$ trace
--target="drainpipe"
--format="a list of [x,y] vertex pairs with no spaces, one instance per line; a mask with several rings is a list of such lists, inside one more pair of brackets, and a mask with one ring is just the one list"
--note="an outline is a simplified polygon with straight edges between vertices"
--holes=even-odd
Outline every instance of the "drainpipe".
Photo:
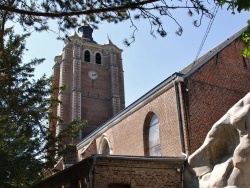
[[184,173],[185,169],[184,165],[182,165],[181,172],[181,178],[182,184],[182,188],[184,188]]
[[93,172],[96,161],[96,159],[98,155],[94,155],[92,158],[91,165],[90,163],[89,177],[89,183],[88,188],[93,188]]
[[182,152],[182,156],[183,154],[186,158],[187,157],[186,152],[184,140],[183,123],[182,121],[181,110],[180,102],[179,89],[177,84],[182,81],[183,81],[183,78],[179,76],[176,76],[178,77],[174,80],[173,81],[175,91],[176,101],[177,113],[178,119],[178,123],[180,134],[181,146]]
[[[179,94],[179,90],[178,83],[184,80],[183,79],[183,78],[178,76],[174,81],[175,94],[176,98],[177,115],[178,117],[178,123],[180,134],[181,147],[182,151],[182,155],[186,156],[185,157],[186,160],[187,158],[187,156],[185,146],[184,139],[183,124],[181,112],[180,98]],[[182,188],[184,188],[184,166],[182,166],[181,171],[181,176]]]

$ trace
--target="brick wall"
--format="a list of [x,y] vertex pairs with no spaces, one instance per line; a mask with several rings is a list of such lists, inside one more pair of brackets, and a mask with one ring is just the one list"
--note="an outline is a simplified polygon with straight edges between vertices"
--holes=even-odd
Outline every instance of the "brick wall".
[[108,184],[124,184],[129,185],[133,188],[137,187],[150,188],[159,188],[163,187],[180,188],[182,187],[182,172],[181,170],[184,163],[182,160],[177,160],[165,159],[159,160],[160,158],[156,159],[144,160],[144,158],[137,160],[133,159],[129,159],[125,157],[117,158],[101,157],[96,160],[95,166],[93,172],[94,177],[93,182],[93,188],[108,188]]
[[[208,132],[216,121],[225,114],[228,109],[230,108],[250,90],[250,61],[242,57],[240,53],[243,45],[239,40],[235,40],[219,52],[212,58],[177,86],[181,92],[179,96],[180,100],[184,136],[183,136],[187,154],[191,154],[201,146]],[[110,145],[111,154],[116,155],[127,155],[142,156],[146,155],[145,150],[145,127],[149,121],[148,117],[155,112],[159,120],[160,128],[160,137],[162,156],[181,156],[181,145],[180,132],[178,124],[177,106],[174,86],[167,90],[156,98],[153,93],[150,97],[153,100],[144,101],[143,106],[138,109],[124,118],[116,119],[117,123],[103,134],[107,137]],[[100,146],[101,135],[96,141],[96,152]]]
[[[176,107],[176,102],[175,92],[173,86],[170,89],[146,104],[132,114],[122,120],[103,134],[108,138],[110,145],[111,150],[111,154],[116,155],[130,155],[145,156],[145,147],[144,136],[148,114],[155,113],[159,119],[160,131],[160,140],[161,146],[162,156],[181,156],[181,148],[179,130],[178,123],[178,119]],[[96,141],[97,143],[97,147],[99,147],[101,138],[100,136]]]
[[[81,38],[73,35],[64,48],[63,53],[55,58],[56,64],[54,72],[56,79],[54,83],[55,87],[62,86],[66,86],[66,90],[62,91],[63,95],[54,94],[56,98],[58,95],[62,102],[60,105],[60,114],[57,113],[58,109],[53,109],[53,111],[56,115],[60,116],[64,123],[69,123],[75,118],[80,118],[88,121],[88,124],[92,126],[99,126],[113,116],[112,95],[110,68],[114,62],[120,76],[123,72],[121,54],[122,50],[113,45],[101,45],[94,43],[89,43],[83,42]],[[120,104],[117,104],[118,111],[124,109],[124,81],[122,76],[117,77],[117,81],[116,85],[120,88],[119,92],[117,96],[120,100]],[[102,64],[96,64],[95,59],[95,54],[100,52],[102,59]],[[88,75],[90,70],[95,71],[98,75],[97,79],[90,79]],[[90,62],[86,62],[84,58],[84,54],[87,49],[91,53]],[[112,63],[110,58],[111,54],[117,57]]]
[[232,107],[237,101],[250,91],[250,67],[249,60],[243,58],[240,53],[243,45],[238,39],[230,44],[205,64],[188,78],[185,81],[183,89],[183,96],[186,96],[185,102],[187,113],[187,124],[189,133],[191,152],[192,153],[201,146],[208,132],[216,121],[226,113],[228,109]]
[[92,155],[97,153],[97,149],[96,142],[94,141],[92,142],[91,142],[89,146],[85,148],[81,148],[83,149],[77,151],[77,160],[80,161],[89,157]]
[[124,184],[129,186],[127,187],[135,188],[139,187],[148,188],[181,188],[183,183],[183,176],[184,164],[185,160],[182,158],[171,158],[155,157],[153,158],[121,156],[109,156],[95,155],[80,162],[74,165],[51,176],[46,178],[37,184],[36,187],[43,188],[51,187],[53,188],[57,187],[82,188],[87,188],[91,183],[93,188],[108,188],[108,185],[113,184]]

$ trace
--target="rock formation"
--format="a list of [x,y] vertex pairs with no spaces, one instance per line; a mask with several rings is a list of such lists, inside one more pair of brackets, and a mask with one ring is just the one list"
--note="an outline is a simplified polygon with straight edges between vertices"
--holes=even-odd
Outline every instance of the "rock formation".
[[214,124],[208,133],[204,142],[203,145],[188,158],[188,163],[185,174],[185,187],[215,188],[224,187],[237,188],[250,188],[250,93],[249,93],[232,107],[221,119]]

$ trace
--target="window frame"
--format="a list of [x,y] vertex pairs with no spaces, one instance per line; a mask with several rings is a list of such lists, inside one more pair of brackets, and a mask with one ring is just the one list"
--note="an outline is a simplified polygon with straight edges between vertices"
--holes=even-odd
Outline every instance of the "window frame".
[[[84,53],[84,61],[87,62],[91,62],[91,54],[90,50],[85,50]],[[86,55],[87,52],[90,54],[87,54],[88,55],[90,56],[88,57],[86,57]]]
[[[101,141],[100,139],[98,150],[98,154],[108,155],[112,155],[112,151],[110,143],[107,137],[108,136],[102,136]],[[107,149],[106,148],[108,147],[109,152],[107,153],[106,154]]]
[[[155,113],[151,112],[146,116],[146,118],[144,124],[144,152],[146,156],[162,156],[161,151],[161,147],[160,130],[160,125],[158,116]],[[150,129],[153,130],[155,129],[156,128],[157,136],[156,140],[157,140],[156,144],[150,146]],[[157,146],[159,151],[154,154],[152,153],[154,148],[155,149],[157,148]],[[155,139],[152,141],[155,142]],[[157,126],[157,129],[156,127],[154,126]]]
[[[95,64],[102,65],[102,56],[100,52],[96,52],[95,57]],[[98,58],[101,58],[99,59],[97,59],[97,56],[98,54]],[[98,62],[99,61],[99,64]]]

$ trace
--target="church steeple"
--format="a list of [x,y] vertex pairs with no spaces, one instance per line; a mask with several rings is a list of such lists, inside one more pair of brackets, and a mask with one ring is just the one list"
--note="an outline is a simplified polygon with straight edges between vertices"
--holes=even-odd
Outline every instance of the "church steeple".
[[[78,29],[78,33],[75,33],[70,36],[61,54],[55,58],[54,74],[55,80],[55,87],[66,86],[64,90],[58,92],[55,95],[61,102],[53,112],[57,118],[57,115],[65,124],[58,123],[56,133],[58,134],[73,120],[77,119],[88,120],[89,131],[91,131],[101,125],[113,116],[125,108],[124,85],[124,81],[122,61],[122,50],[112,43],[110,37],[105,45],[98,44],[94,41],[92,36],[93,30],[89,25],[84,24]],[[82,137],[86,136],[87,132],[82,131]],[[86,126],[84,130],[87,130]]]
[[[98,44],[94,41],[92,36],[93,30],[90,26],[85,24],[78,29],[78,33],[74,33],[68,38],[61,54],[55,57],[54,73],[54,86],[58,88],[65,85],[65,89],[61,90],[54,94],[54,97],[59,99],[61,102],[57,107],[53,107],[51,110],[55,116],[60,118],[64,123],[58,121],[55,126],[52,121],[49,126],[53,130],[55,135],[59,135],[64,129],[68,127],[73,120],[79,119],[88,121],[88,125],[84,126],[78,139],[71,139],[67,140],[68,144],[75,144],[81,139],[85,138],[88,134],[100,126],[113,116],[125,108],[124,85],[124,81],[122,61],[122,50],[112,43],[108,36],[108,41],[105,45]],[[70,157],[65,159],[64,165],[70,165],[74,163],[74,161],[69,161]]]
[[88,24],[84,24],[78,28],[78,30],[79,36],[86,40],[88,40],[90,42],[95,42],[93,39],[92,35],[93,31],[93,30]]

